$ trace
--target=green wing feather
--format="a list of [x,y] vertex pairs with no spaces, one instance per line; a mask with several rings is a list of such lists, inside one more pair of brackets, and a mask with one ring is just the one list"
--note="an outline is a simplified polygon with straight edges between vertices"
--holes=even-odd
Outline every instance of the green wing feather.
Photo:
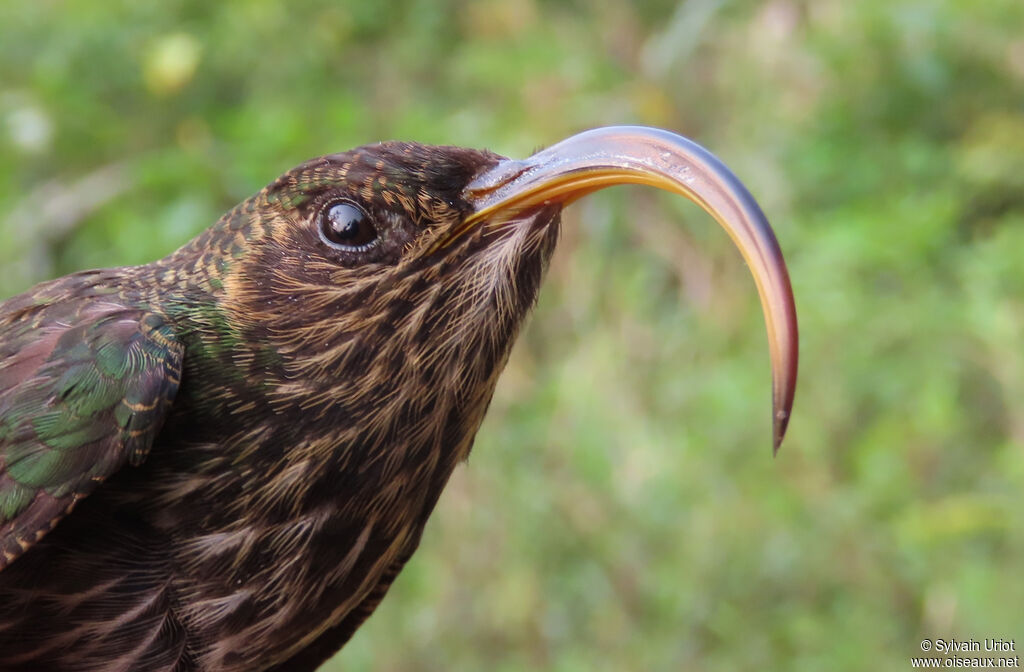
[[145,458],[168,413],[179,384],[184,348],[160,316],[103,300],[72,308],[49,305],[11,319],[0,319],[0,570],[7,566],[54,527],[82,499],[127,461],[136,466]]

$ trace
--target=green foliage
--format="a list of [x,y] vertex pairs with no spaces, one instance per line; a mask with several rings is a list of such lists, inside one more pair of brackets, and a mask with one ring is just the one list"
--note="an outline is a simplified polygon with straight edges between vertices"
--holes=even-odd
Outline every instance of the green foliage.
[[573,206],[540,306],[506,371],[469,465],[456,473],[416,555],[374,617],[328,670],[906,670],[921,638],[1014,637],[1024,632],[1024,498],[1024,232],[1024,4],[1017,0],[803,0],[598,3],[534,0],[338,2],[66,2],[0,4],[0,296],[12,295],[43,279],[87,267],[145,262],[168,253],[268,181],[305,158],[388,137],[490,148],[516,157],[590,126],[643,122],[697,138],[731,165],[763,203],[787,253],[801,316],[803,366],[790,435],[777,460],[770,459],[768,353],[754,286],[730,242],[706,217],[674,198],[636,188],[600,193]]

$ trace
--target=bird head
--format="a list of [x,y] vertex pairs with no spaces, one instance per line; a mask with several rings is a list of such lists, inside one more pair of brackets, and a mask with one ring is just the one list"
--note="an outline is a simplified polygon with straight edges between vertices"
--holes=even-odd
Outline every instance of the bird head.
[[[772,230],[753,198],[733,174],[706,150],[680,136],[647,127],[612,127],[582,133],[523,160],[510,160],[486,151],[393,142],[372,145],[308,161],[280,177],[254,197],[226,215],[213,230],[184,249],[196,251],[222,295],[234,329],[245,331],[245,342],[262,342],[270,353],[262,362],[278,359],[273,393],[280,403],[295,403],[316,415],[341,410],[347,417],[380,415],[382,433],[389,418],[425,415],[424,404],[477,408],[470,422],[478,424],[521,322],[533,304],[559,231],[561,208],[577,198],[607,186],[628,183],[646,184],[685,195],[711,214],[730,233],[753,272],[766,317],[772,359],[774,446],[781,442],[793,400],[797,355],[796,317],[787,271]],[[468,401],[463,395],[476,388],[480,394]],[[409,385],[402,396],[394,392],[399,385]]]

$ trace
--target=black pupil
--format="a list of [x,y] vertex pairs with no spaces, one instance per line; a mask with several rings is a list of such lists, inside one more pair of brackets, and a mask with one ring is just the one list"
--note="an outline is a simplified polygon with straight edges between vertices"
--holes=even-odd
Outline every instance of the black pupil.
[[323,227],[323,234],[328,241],[336,245],[348,247],[358,247],[369,243],[376,239],[377,233],[370,219],[362,209],[352,203],[336,203],[327,210]]

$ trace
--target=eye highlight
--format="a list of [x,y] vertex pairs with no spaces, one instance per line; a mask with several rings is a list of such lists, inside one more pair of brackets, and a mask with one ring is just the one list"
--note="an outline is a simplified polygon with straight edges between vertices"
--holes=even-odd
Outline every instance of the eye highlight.
[[322,209],[319,218],[320,235],[324,242],[337,249],[358,251],[367,248],[378,240],[378,233],[374,222],[362,207],[350,200],[341,200],[332,202]]

